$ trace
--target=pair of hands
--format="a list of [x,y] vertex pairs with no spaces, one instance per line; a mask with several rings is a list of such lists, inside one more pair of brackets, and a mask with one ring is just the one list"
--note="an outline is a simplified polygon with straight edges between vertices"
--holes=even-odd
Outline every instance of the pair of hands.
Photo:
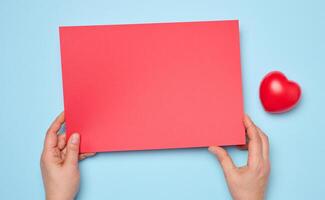
[[[73,133],[66,144],[65,134],[58,134],[61,127],[64,122],[64,113],[61,113],[52,124],[47,132],[44,144],[44,147],[41,158],[41,168],[45,191],[47,200],[73,200],[79,189],[80,177],[80,173],[78,165],[79,161],[96,154],[93,153],[79,154],[80,136]],[[209,147],[209,151],[216,155],[223,169],[227,184],[233,199],[238,200],[260,200],[264,199],[267,184],[270,171],[269,148],[269,144],[267,136],[254,124],[248,116],[245,116],[243,121],[245,126],[248,139],[248,143],[245,148],[248,148],[248,160],[247,165],[239,168],[235,166],[231,158],[228,154],[225,149],[215,146]]]

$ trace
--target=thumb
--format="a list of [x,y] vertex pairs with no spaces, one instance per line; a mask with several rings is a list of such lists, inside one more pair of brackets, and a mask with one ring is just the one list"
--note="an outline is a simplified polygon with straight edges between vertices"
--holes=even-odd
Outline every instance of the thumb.
[[217,158],[225,173],[227,173],[231,171],[236,168],[236,167],[233,162],[231,158],[227,152],[226,150],[221,147],[215,146],[211,146],[210,148],[209,146],[209,151],[215,155],[217,156]]
[[79,151],[80,139],[80,135],[77,133],[75,133],[71,135],[68,142],[65,163],[69,165],[78,165]]

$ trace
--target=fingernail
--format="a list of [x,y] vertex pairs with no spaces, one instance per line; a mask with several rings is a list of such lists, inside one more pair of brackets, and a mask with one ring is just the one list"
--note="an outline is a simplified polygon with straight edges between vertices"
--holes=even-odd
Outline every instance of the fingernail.
[[78,144],[79,143],[79,139],[80,137],[78,133],[74,133],[73,135],[72,133],[71,139],[71,143],[74,144]]

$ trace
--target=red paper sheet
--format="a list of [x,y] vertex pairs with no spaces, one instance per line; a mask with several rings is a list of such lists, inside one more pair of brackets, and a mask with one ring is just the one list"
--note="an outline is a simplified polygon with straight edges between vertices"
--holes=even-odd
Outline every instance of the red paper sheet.
[[66,127],[68,136],[75,131],[81,134],[81,152],[119,151],[176,148],[201,147],[213,145],[236,145],[245,143],[245,137],[244,128],[242,123],[243,111],[239,35],[238,21],[226,21],[192,22],[121,25],[60,27],[60,34]]

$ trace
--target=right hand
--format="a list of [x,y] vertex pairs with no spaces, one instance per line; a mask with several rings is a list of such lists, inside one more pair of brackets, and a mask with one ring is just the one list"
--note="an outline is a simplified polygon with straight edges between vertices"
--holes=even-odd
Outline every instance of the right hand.
[[209,151],[216,155],[223,169],[226,180],[231,194],[234,200],[263,200],[265,196],[266,189],[270,173],[269,146],[268,138],[251,120],[248,116],[244,116],[244,124],[246,129],[246,133],[248,137],[248,161],[247,165],[239,168],[235,166],[231,158],[228,154],[225,149],[217,146],[213,146],[209,147]]

